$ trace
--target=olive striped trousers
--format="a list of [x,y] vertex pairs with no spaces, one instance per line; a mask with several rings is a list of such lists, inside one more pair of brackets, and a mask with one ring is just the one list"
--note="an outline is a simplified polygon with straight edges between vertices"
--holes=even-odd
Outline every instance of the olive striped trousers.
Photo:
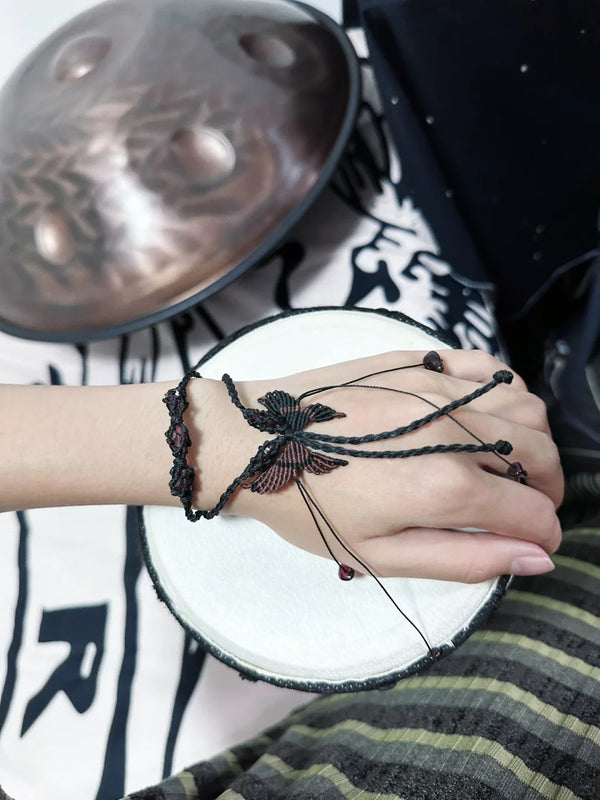
[[186,770],[156,786],[130,795],[126,800],[301,800],[354,798],[358,800],[543,800],[600,800],[600,525],[569,529],[555,561],[557,570],[547,575],[516,580],[503,603],[486,624],[453,654],[421,675],[402,680],[391,689],[321,697],[254,740]]

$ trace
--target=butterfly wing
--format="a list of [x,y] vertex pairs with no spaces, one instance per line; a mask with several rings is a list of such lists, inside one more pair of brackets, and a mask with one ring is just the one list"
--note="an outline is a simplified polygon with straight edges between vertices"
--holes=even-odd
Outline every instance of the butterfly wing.
[[341,459],[334,458],[308,449],[304,447],[308,454],[308,457],[303,467],[309,473],[317,475],[328,473],[339,466],[347,465],[348,461]]
[[319,403],[307,406],[305,410],[309,422],[319,422],[346,417],[345,413],[336,411],[330,407]]
[[261,494],[276,492],[281,489],[293,480],[297,471],[297,463],[294,457],[294,442],[288,442],[281,449],[274,462],[255,479],[252,481],[249,487],[252,491]]
[[261,473],[249,486],[252,491],[262,494],[275,492],[283,488],[291,482],[302,469],[314,475],[325,474],[342,465],[346,465],[347,461],[333,458],[311,450],[307,447],[294,441],[290,441],[282,447],[273,464]]

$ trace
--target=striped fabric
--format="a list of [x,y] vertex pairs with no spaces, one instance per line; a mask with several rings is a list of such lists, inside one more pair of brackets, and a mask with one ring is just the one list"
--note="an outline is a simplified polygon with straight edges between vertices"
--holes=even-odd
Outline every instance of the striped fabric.
[[389,690],[320,697],[262,736],[212,760],[194,766],[159,785],[129,796],[126,800],[315,800],[376,800],[428,800],[452,798],[456,800],[600,800],[600,526],[578,527],[567,532],[552,575],[517,580],[502,606],[481,631],[473,635],[455,654],[421,675],[401,681]]

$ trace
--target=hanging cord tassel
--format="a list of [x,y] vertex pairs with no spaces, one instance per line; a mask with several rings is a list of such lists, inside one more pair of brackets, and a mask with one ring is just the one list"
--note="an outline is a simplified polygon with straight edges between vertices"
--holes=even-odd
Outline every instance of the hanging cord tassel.
[[[314,499],[300,479],[296,477],[295,481],[301,496],[311,515],[319,534],[332,558],[338,565],[341,580],[349,580],[354,577],[354,570],[338,560],[332,551],[320,526],[313,509],[315,510],[339,545],[356,561],[375,582],[402,616],[414,629],[423,641],[431,657],[436,658],[438,654],[437,649],[432,648],[426,637],[420,629],[400,607],[390,593],[370,567],[348,548],[332,526]],[[346,569],[350,571],[349,577],[345,577]]]

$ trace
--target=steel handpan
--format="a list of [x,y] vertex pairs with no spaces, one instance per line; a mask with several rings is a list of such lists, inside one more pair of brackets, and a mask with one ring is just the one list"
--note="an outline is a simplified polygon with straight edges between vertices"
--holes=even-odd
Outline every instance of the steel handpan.
[[297,3],[238,0],[117,0],[84,12],[44,41],[13,74],[0,95],[0,329],[29,338],[74,341],[106,337],[169,317],[216,291],[268,254],[306,210],[329,179],[351,131],[358,103],[359,77],[353,50],[342,31],[328,17]]

